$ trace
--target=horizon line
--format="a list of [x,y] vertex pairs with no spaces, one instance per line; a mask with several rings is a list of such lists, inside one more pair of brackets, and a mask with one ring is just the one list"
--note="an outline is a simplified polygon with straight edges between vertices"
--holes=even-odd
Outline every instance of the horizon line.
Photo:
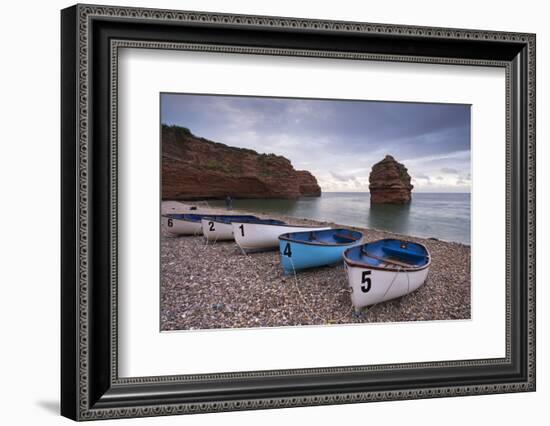
[[[419,191],[415,192],[412,192],[411,195],[423,193],[450,193],[467,194],[471,194],[471,191],[460,192],[458,191]],[[339,191],[323,191],[322,189],[321,193],[361,193],[366,194],[366,193],[370,194],[370,191],[343,191],[345,190]]]

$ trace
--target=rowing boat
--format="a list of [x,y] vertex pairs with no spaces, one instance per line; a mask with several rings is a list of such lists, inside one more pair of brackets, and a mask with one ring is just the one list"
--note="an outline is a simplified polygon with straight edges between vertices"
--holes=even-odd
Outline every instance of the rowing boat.
[[279,246],[281,262],[286,274],[291,273],[297,270],[334,264],[342,261],[342,255],[345,250],[353,246],[361,244],[363,236],[361,232],[341,228],[318,231],[294,232],[286,233],[279,236]]
[[291,232],[295,232],[318,231],[330,229],[330,227],[316,227],[301,225],[292,225],[273,220],[260,220],[251,222],[241,221],[236,221],[232,223],[235,241],[242,250],[260,250],[277,249],[279,245],[278,237],[283,234]]
[[202,219],[215,218],[222,218],[224,217],[229,218],[233,217],[242,219],[243,215],[224,215],[202,214],[164,214],[162,217],[162,224],[164,228],[168,233],[176,235],[202,235]]
[[175,235],[200,235],[202,232],[201,219],[205,217],[209,217],[208,215],[200,214],[164,214],[161,221],[164,229],[169,233]]
[[255,216],[251,215],[219,215],[205,218],[202,218],[201,225],[203,235],[210,241],[234,240],[233,233],[232,221],[246,221],[259,219]]
[[427,249],[423,244],[397,239],[385,239],[353,247],[346,250],[343,255],[349,286],[351,290],[351,301],[356,311],[360,311],[364,307],[368,306],[406,295],[419,288],[427,279],[431,258]]

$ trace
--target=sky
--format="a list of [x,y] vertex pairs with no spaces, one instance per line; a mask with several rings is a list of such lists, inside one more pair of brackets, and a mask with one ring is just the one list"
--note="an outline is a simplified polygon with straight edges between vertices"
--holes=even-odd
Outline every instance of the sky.
[[470,159],[470,105],[387,102],[248,97],[162,93],[161,98],[161,123],[187,127],[194,135],[227,145],[252,149],[260,153],[272,153],[289,158],[296,170],[307,170],[314,174],[323,192],[368,192],[369,176],[372,166],[389,154],[407,167],[414,186],[413,192],[470,192],[471,184]]

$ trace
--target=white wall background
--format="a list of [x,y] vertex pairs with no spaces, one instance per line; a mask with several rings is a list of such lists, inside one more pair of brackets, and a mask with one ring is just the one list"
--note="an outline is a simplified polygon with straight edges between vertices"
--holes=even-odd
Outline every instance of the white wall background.
[[[59,10],[73,3],[57,0],[45,2],[31,1],[2,4],[0,87],[0,184],[1,191],[0,224],[0,322],[1,326],[0,383],[1,418],[3,424],[68,424],[68,420],[58,416],[59,392],[59,203],[59,108],[60,55],[59,48]],[[550,72],[550,34],[544,2],[532,0],[518,1],[463,1],[450,3],[438,1],[390,1],[384,2],[279,0],[266,2],[209,0],[112,1],[104,0],[104,4],[332,19],[420,25],[533,32],[537,33],[538,156],[538,259],[541,266],[550,255],[550,249],[542,241],[549,233],[550,205],[547,188],[550,183],[550,173],[545,164],[550,158],[548,121],[544,119],[550,114],[548,83]],[[545,285],[550,277],[548,269],[538,268],[538,389],[535,393],[349,405],[147,419],[119,420],[119,424],[169,424],[210,425],[214,424],[247,425],[310,422],[318,425],[346,423],[393,424],[405,422],[409,425],[467,425],[485,421],[504,426],[532,421],[543,425],[550,396],[549,339],[550,331],[550,293]]]

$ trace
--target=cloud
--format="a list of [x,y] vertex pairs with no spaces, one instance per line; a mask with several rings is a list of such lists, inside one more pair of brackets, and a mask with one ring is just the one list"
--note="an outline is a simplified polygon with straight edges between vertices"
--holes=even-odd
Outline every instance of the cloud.
[[457,177],[456,184],[459,185],[470,185],[471,183],[471,176],[469,173],[466,175],[461,175]]
[[335,180],[342,182],[356,181],[357,178],[355,176],[351,175],[345,175],[330,171],[330,173]]
[[442,161],[458,161],[468,159],[469,162],[470,154],[470,149],[466,150],[456,151],[451,151],[444,153],[423,155],[419,155],[403,159],[404,162],[409,163],[435,163],[440,165]]
[[460,172],[457,169],[448,167],[444,167],[440,169],[442,173],[449,174],[457,174]]
[[413,179],[418,180],[425,180],[429,181],[430,179],[430,177],[424,174],[413,175]]
[[296,168],[309,170],[317,177],[323,190],[327,187],[334,191],[351,189],[368,190],[368,178],[373,165],[383,159],[386,154],[391,154],[408,168],[409,174],[415,178],[417,191],[423,186],[437,183],[437,187],[443,191],[454,187],[454,177],[466,182],[470,180],[470,109],[469,105],[328,100],[180,94],[161,94],[161,122],[167,124],[176,124],[189,128],[195,135],[232,146],[253,149],[261,153],[273,153],[287,157]]

